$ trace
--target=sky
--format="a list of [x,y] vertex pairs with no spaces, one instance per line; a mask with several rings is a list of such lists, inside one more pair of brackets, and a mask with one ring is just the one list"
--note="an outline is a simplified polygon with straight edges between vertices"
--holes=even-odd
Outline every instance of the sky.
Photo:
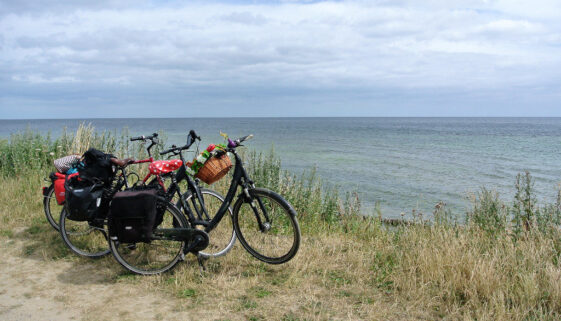
[[561,116],[561,0],[479,0],[317,1],[204,1],[84,0],[56,1],[0,0],[0,119],[52,118],[178,117],[422,116]]

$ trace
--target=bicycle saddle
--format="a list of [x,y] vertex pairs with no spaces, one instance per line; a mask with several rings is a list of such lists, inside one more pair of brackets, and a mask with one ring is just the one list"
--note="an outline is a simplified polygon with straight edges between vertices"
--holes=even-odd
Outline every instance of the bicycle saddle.
[[154,175],[157,175],[169,173],[176,170],[180,168],[182,164],[182,160],[167,160],[163,161],[157,161],[150,163],[149,168],[150,173]]

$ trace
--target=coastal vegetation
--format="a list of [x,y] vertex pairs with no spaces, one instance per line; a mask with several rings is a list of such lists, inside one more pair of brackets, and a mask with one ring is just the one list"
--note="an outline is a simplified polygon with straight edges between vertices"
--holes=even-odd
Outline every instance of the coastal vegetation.
[[[83,125],[74,133],[64,133],[58,138],[44,137],[30,130],[0,141],[0,239],[10,244],[21,244],[21,255],[48,261],[65,260],[76,265],[95,264],[94,271],[111,282],[132,283],[150,291],[157,288],[163,296],[173,296],[181,301],[179,309],[208,311],[211,319],[289,320],[361,319],[546,320],[559,320],[561,312],[561,192],[554,204],[538,204],[531,173],[521,173],[514,179],[515,197],[511,200],[503,199],[489,186],[470,195],[471,207],[467,213],[452,213],[442,201],[430,215],[415,213],[393,226],[385,225],[380,212],[362,213],[359,199],[355,193],[340,194],[335,187],[327,187],[313,170],[297,176],[283,170],[279,159],[272,151],[268,153],[246,152],[244,158],[257,185],[279,191],[298,211],[303,237],[301,249],[295,258],[285,265],[271,266],[255,260],[238,245],[227,256],[207,262],[207,271],[201,273],[194,257],[189,257],[171,273],[150,277],[142,277],[128,274],[109,257],[94,261],[74,256],[64,246],[59,235],[45,220],[42,205],[41,187],[51,183],[44,180],[53,169],[52,160],[73,153],[82,153],[87,147],[95,147],[122,157],[146,157],[143,145],[129,142],[127,132],[96,132],[92,126]],[[212,186],[223,193],[228,183],[226,178]],[[138,167],[134,171],[142,173],[147,169]]]

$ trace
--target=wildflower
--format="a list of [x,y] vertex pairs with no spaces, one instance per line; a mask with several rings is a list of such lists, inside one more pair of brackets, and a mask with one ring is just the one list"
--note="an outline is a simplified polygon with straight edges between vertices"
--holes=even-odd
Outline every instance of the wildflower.
[[53,156],[56,154],[54,152],[50,152],[49,155]]

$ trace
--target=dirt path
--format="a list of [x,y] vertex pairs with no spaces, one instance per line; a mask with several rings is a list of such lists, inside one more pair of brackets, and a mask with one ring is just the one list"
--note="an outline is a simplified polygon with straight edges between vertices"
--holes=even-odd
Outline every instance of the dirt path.
[[190,320],[194,318],[193,311],[180,311],[180,300],[159,291],[153,292],[139,285],[109,279],[99,268],[99,264],[84,264],[75,260],[49,260],[42,257],[41,253],[25,255],[25,243],[19,240],[0,238],[0,252],[2,256],[0,263],[0,319],[5,320],[156,320],[160,319],[173,320]]

